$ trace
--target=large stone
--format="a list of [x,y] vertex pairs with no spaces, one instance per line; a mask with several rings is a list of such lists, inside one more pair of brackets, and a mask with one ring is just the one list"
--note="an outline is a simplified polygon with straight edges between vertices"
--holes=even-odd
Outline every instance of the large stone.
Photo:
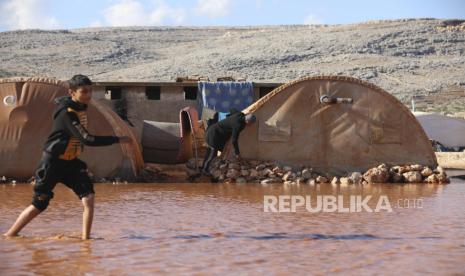
[[279,181],[275,178],[269,178],[265,179],[259,182],[262,184],[270,184],[277,183],[281,183],[281,181]]
[[397,173],[402,174],[410,170],[409,166],[394,166],[390,169]]
[[219,179],[223,174],[221,170],[216,169],[212,171],[212,176],[217,179]]
[[187,168],[196,170],[197,168],[197,163],[195,158],[191,158],[191,160],[190,158],[186,164],[186,166]]
[[310,179],[312,176],[312,171],[308,169],[304,169],[303,171],[302,169],[301,176],[301,177],[305,179],[306,180]]
[[415,165],[410,165],[410,171],[417,171],[421,172],[422,171],[424,167],[423,166],[418,164],[413,164]]
[[226,178],[230,178],[235,179],[240,176],[240,172],[238,170],[234,169],[230,169],[227,171]]
[[318,176],[316,179],[316,182],[319,183],[329,183],[329,181],[326,177],[322,176]]
[[267,169],[263,169],[265,170],[259,170],[258,173],[260,177],[267,177],[271,172],[272,174],[271,170]]
[[352,172],[348,177],[350,181],[350,183],[355,184],[361,184],[363,180],[363,175],[359,172]]
[[382,168],[376,167],[370,169],[366,172],[363,175],[363,179],[367,181],[369,183],[387,183],[389,180],[389,172],[387,168]]
[[291,181],[295,180],[296,176],[297,178],[296,174],[291,171],[289,171],[283,175],[282,180],[285,181]]
[[391,174],[391,181],[394,183],[402,183],[403,181],[403,175],[399,173],[393,172],[395,173]]
[[405,182],[410,183],[421,183],[422,181],[422,175],[417,171],[411,171],[402,174]]
[[287,172],[292,171],[292,167],[288,166],[284,166],[283,169],[286,173]]
[[292,172],[288,171],[289,172],[286,172],[282,178],[283,181],[288,181],[292,179]]
[[250,160],[249,162],[250,166],[254,167],[258,166],[261,162],[258,160]]
[[259,176],[258,171],[254,169],[250,169],[249,173],[249,177],[255,178]]
[[315,185],[316,184],[316,180],[312,178],[308,179],[306,183],[309,185]]
[[440,166],[439,165],[436,169],[437,173],[445,173],[444,169]]
[[224,160],[219,158],[214,158],[210,165],[210,167],[212,167],[216,168],[222,165],[223,164],[229,164],[229,161],[228,160]]
[[228,167],[230,169],[238,170],[238,172],[241,168],[241,166],[237,163],[230,163]]
[[421,175],[424,177],[428,177],[433,174],[432,168],[431,170],[429,167],[423,167],[425,168],[421,171]]
[[265,178],[267,179],[262,179],[264,180],[260,181],[260,184],[272,184],[273,182],[274,181],[270,178]]
[[339,179],[337,177],[333,177],[332,181],[331,179],[331,184],[338,184],[339,183]]
[[272,171],[276,174],[279,174],[284,172],[283,169],[279,166],[275,166]]
[[248,172],[250,171],[246,169],[242,169],[240,173],[241,173],[241,176],[246,177],[248,176],[250,172]]
[[450,181],[448,177],[447,176],[444,171],[438,174],[437,175],[438,183],[449,183]]
[[439,182],[438,178],[436,174],[432,174],[425,178],[424,182],[429,183],[439,183]]
[[272,167],[277,166],[277,163],[276,162],[272,162],[271,161],[263,163],[268,167]]
[[246,178],[242,177],[238,177],[236,180],[236,184],[237,183],[243,184],[248,182],[247,181]]
[[272,176],[273,175],[273,171],[271,169],[267,168],[263,170],[264,175],[267,176]]
[[389,168],[386,164],[382,163],[384,164],[379,164],[381,165],[377,166],[378,169],[385,170],[389,170]]
[[256,170],[259,171],[263,170],[267,167],[266,166],[265,164],[260,164],[256,166]]
[[343,185],[348,185],[352,183],[349,177],[341,177],[340,180],[340,184]]

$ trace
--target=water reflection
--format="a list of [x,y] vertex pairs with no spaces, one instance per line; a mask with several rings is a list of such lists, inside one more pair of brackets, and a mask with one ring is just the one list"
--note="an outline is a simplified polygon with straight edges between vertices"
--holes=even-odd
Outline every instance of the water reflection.
[[[79,241],[82,205],[73,193],[61,185],[56,187],[55,196],[47,210],[23,230],[24,237],[0,240],[0,275],[17,274],[140,274],[174,273],[181,274],[222,274],[226,273],[257,274],[271,273],[280,274],[311,272],[315,274],[335,273],[377,273],[384,270],[393,273],[426,273],[459,274],[465,272],[462,263],[465,257],[465,214],[463,210],[465,195],[465,182],[455,179],[451,185],[415,184],[398,185],[386,184],[362,186],[321,185],[311,186],[296,186],[244,184],[132,184],[124,185],[96,184],[96,210],[92,241]],[[340,195],[346,200],[355,195],[371,196],[374,200],[368,204],[372,207],[381,196],[387,196],[393,205],[393,212],[369,213],[365,212],[351,213],[311,213],[302,208],[290,213],[263,213],[263,195],[293,195],[308,196],[313,200],[322,195]],[[32,198],[32,186],[19,184],[0,186],[0,231],[4,232]],[[398,204],[419,198],[423,200],[421,208],[407,208]]]

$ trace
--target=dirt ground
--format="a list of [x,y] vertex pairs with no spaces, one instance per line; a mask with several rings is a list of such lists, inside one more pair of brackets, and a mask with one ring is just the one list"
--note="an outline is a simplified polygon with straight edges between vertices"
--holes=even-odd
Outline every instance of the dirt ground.
[[[424,96],[425,108],[432,107],[433,111],[448,112],[464,112],[465,64],[465,22],[457,20],[418,19],[400,19],[402,20],[375,21],[345,25],[312,25],[229,27],[152,27],[96,28],[47,31],[39,30],[0,32],[0,77],[15,76],[50,76],[65,80],[77,73],[88,74],[94,81],[174,81],[178,76],[199,75],[207,76],[212,80],[222,76],[244,77],[251,81],[266,82],[287,82],[304,76],[321,75],[345,75],[359,78],[373,83],[388,91],[406,104],[410,104],[412,97]],[[458,94],[447,94],[447,91],[458,91]]]

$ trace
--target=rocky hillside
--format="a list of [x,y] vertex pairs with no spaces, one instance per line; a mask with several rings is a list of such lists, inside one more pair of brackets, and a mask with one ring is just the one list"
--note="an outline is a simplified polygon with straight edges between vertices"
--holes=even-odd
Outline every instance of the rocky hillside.
[[[51,31],[37,30],[0,32],[0,76],[53,76],[64,80],[77,73],[89,74],[96,81],[172,81],[178,76],[199,74],[215,79],[220,76],[245,77],[249,80],[264,82],[284,82],[308,75],[330,74],[354,76],[374,83],[392,93],[405,103],[409,103],[412,96],[422,95],[435,105],[451,106],[441,102],[440,92],[454,90],[463,95],[465,84],[465,24],[463,20],[408,19],[391,21],[378,21],[347,25],[308,25],[244,27],[240,28],[220,27],[207,28],[163,27],[95,28]],[[464,96],[451,96],[451,103],[459,103],[456,109],[465,108]]]

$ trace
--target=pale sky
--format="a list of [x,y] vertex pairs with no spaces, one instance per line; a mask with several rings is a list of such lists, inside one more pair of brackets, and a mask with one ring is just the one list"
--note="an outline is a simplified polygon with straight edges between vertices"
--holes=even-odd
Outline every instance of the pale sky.
[[298,24],[337,24],[354,23],[380,19],[419,18],[429,17],[447,19],[465,19],[465,0],[386,0],[382,1],[368,0],[320,0],[316,1],[294,0],[188,0],[175,1],[171,0],[12,0],[0,0],[0,32],[21,29],[64,29],[115,26],[242,26],[265,25]]

